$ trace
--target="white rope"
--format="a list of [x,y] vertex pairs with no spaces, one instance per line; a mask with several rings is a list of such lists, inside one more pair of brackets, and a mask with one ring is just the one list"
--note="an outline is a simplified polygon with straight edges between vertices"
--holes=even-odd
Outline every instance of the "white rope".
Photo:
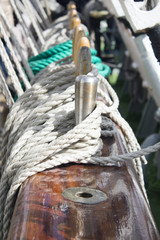
[[[53,75],[43,79],[42,78],[23,94],[13,106],[8,116],[5,126],[3,138],[3,143],[2,160],[3,168],[0,189],[0,229],[2,229],[0,239],[5,240],[7,237],[15,196],[20,185],[24,182],[26,178],[38,172],[70,162],[83,163],[102,164],[111,163],[112,159],[108,160],[100,158],[100,152],[102,145],[100,138],[101,134],[101,115],[104,114],[110,117],[113,121],[119,125],[125,137],[129,152],[136,151],[140,149],[136,139],[130,127],[120,115],[117,109],[119,104],[117,95],[106,80],[102,76],[98,75],[100,83],[99,85],[105,87],[108,93],[106,95],[99,86],[98,91],[99,97],[101,97],[106,104],[100,101],[97,102],[97,106],[93,112],[79,125],[75,126],[74,111],[74,75],[75,69],[73,64],[59,66],[53,71]],[[136,170],[139,175],[142,188],[145,193],[141,169],[141,164],[139,156],[134,161]],[[119,158],[113,162],[119,162]],[[93,76],[93,73],[88,74]]]
[[[30,83],[32,83],[32,85],[41,79],[46,79],[47,82],[48,80],[48,78],[52,78],[55,73],[60,72],[60,70],[66,69],[71,67],[74,64],[71,62],[64,64],[66,65],[61,65],[61,69],[58,65],[57,66],[55,62],[54,62],[50,64],[39,72],[40,73],[36,74],[34,80]],[[63,62],[63,59],[62,60]]]
[[68,14],[65,15],[58,18],[53,22],[51,26],[55,25],[54,26],[57,24],[61,23],[66,24],[66,28],[68,26],[69,18],[68,19]]
[[0,38],[0,55],[8,72],[8,74],[12,80],[13,85],[15,90],[16,91],[18,96],[21,96],[23,94],[23,90],[19,82],[19,80],[12,65],[12,63],[11,63],[7,53],[6,52],[6,51]]
[[[41,51],[44,51],[53,46],[64,42],[70,40],[70,35],[69,37],[67,33],[68,23],[68,18],[66,22],[64,19],[65,19],[69,16],[67,16],[60,18],[60,20],[52,24],[49,29],[47,29],[44,31],[43,32],[36,20],[35,15],[33,11],[33,7],[31,6],[30,2],[26,0],[22,0],[23,3],[25,7],[25,11],[26,13],[29,17],[36,33],[38,37],[38,41]],[[19,16],[18,4],[14,4],[14,8],[16,9],[16,12],[18,15]],[[30,31],[28,28],[28,32],[32,33]],[[11,1],[13,0],[9,0]]]
[[48,17],[48,19],[52,20],[51,19],[51,9],[50,9],[48,4],[48,0],[44,0],[44,2],[46,10]]
[[[39,12],[37,10],[29,0],[28,3],[29,7],[32,12],[32,14],[35,18],[36,22],[39,24],[43,31],[44,28],[45,30],[45,25],[39,14]],[[23,5],[20,1],[16,3],[21,3],[19,4]]]
[[37,55],[39,52],[39,48],[34,38],[31,33],[31,32],[28,27],[27,27],[25,22],[22,16],[19,12],[15,3],[14,0],[9,0],[13,9],[20,24],[22,24],[24,32],[26,36],[26,40],[27,39],[32,51],[33,55]]
[[2,24],[1,23],[0,21],[0,31],[6,43],[10,53],[10,55],[12,58],[19,73],[20,77],[23,81],[24,85],[25,85],[26,89],[30,88],[31,86],[23,70],[21,65],[20,64],[18,59],[15,53],[11,43],[4,29]]
[[34,0],[34,3],[33,3],[37,9],[46,27],[48,28],[50,24],[46,13],[43,8],[40,1],[36,0]]
[[44,45],[45,42],[43,34],[41,29],[37,21],[36,20],[35,15],[34,17],[33,11],[30,5],[29,1],[25,0],[22,0],[23,3],[28,17],[29,17],[34,28],[38,38],[41,45]]
[[[18,52],[18,53],[20,56],[23,64],[30,79],[31,81],[34,77],[34,75],[22,51],[17,39],[16,38],[16,37],[12,31],[9,25],[6,17],[4,13],[0,7],[0,16],[1,16],[6,27],[15,46]],[[27,89],[28,87],[29,89],[30,85],[27,79],[26,80],[26,75],[25,78],[22,72],[22,78],[26,86]],[[6,35],[6,34],[3,30],[3,34],[5,38],[7,37],[6,43],[7,42],[10,42],[8,38]],[[13,57],[16,58],[15,62],[19,62],[18,61],[17,57]],[[10,43],[9,43],[10,47],[10,49],[12,49],[12,47]],[[15,50],[10,50],[13,52]],[[11,55],[15,55],[14,53]]]
[[68,24],[67,25],[68,21],[67,19],[65,23],[65,24],[62,22],[61,22],[55,24],[51,24],[53,25],[49,28],[43,31],[44,37],[45,37],[45,41],[49,40],[52,36],[53,38],[55,33],[56,35],[56,33],[61,31],[63,28],[67,28]]
[[2,92],[5,97],[7,104],[9,107],[10,109],[12,105],[13,105],[14,101],[12,97],[8,87],[2,73],[1,68],[0,70],[0,87],[2,91]]
[[[73,31],[68,29],[69,23],[68,19],[66,19],[66,16],[64,16],[61,21],[58,21],[54,23],[55,24],[51,26],[53,27],[45,31],[44,32],[45,36],[46,34],[45,41],[46,39],[44,47],[43,45],[42,47],[42,51],[44,51],[55,45],[60,44],[69,40],[72,39]],[[81,25],[86,33],[87,31],[88,33],[88,30],[86,26],[82,24]],[[92,47],[94,46],[93,42],[90,38],[90,43]],[[66,20],[66,21],[64,20],[65,18]]]
[[42,47],[42,51],[45,51],[51,47],[55,46],[55,45],[63,43],[71,39],[69,38],[71,37],[67,36],[67,29],[63,28],[60,29],[62,30],[59,30],[55,33],[54,34],[52,37],[47,40],[46,41],[44,45]]
[[[97,76],[99,80],[98,97],[103,101],[98,101],[95,110],[79,125],[75,126],[74,111],[74,75],[75,71],[73,63],[67,65],[57,66],[53,63],[38,75],[32,82],[34,83],[18,100],[12,107],[7,119],[3,135],[3,140],[2,161],[3,167],[2,176],[0,184],[0,239],[5,240],[7,239],[8,232],[16,195],[18,189],[23,182],[29,177],[38,172],[71,162],[80,163],[87,163],[105,165],[115,165],[120,167],[124,160],[132,160],[134,166],[139,178],[142,189],[145,192],[141,162],[146,163],[143,154],[156,150],[160,147],[158,143],[153,149],[141,150],[132,130],[128,124],[121,116],[118,110],[119,101],[117,95],[107,81],[100,75]],[[101,134],[101,128],[102,114],[106,115],[116,123],[120,128],[124,136],[129,153],[117,156],[101,157],[101,153],[102,143],[100,138]],[[43,33],[40,40],[43,50],[60,43],[69,40],[66,28],[62,28],[66,22],[58,22],[53,32],[49,28],[46,34],[46,38],[43,38]],[[5,83],[4,79],[2,79],[2,88],[8,101],[9,106],[13,105],[13,100]],[[16,86],[17,80],[14,83],[15,89],[20,88]],[[4,62],[8,64],[8,60],[6,56]],[[31,16],[31,20],[35,21],[35,19]],[[55,35],[50,38],[52,32]],[[4,50],[3,48],[0,53],[3,54]],[[45,45],[42,40],[46,40]],[[60,33],[58,29],[62,29]],[[89,75],[93,75],[92,71]],[[9,70],[10,75],[12,70]],[[18,93],[19,96],[23,93]]]

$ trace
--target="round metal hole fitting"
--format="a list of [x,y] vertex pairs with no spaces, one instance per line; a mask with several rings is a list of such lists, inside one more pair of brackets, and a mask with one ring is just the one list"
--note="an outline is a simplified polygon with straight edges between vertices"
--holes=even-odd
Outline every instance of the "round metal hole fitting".
[[74,202],[86,204],[95,204],[100,203],[106,200],[107,198],[106,194],[103,192],[99,190],[91,188],[83,187],[72,187],[74,188],[69,188],[64,190],[62,193],[63,197]]

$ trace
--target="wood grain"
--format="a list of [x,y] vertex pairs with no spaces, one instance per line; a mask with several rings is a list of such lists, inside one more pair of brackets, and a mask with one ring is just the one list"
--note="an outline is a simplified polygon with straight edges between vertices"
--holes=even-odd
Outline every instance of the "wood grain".
[[[35,175],[26,180],[20,190],[17,200],[9,233],[8,240],[60,240],[64,239],[87,240],[107,240],[121,240],[119,239],[128,240],[150,240],[159,239],[159,237],[149,206],[143,194],[136,175],[131,163],[127,162],[120,167],[112,166],[105,167],[90,165],[83,165],[71,164],[45,171]],[[88,187],[97,189],[106,193],[107,197],[106,201],[101,203],[92,205],[76,203],[65,199],[62,195],[63,190],[72,187]],[[104,144],[103,155],[107,155],[126,152],[123,146],[119,135],[116,135],[115,138],[107,138],[103,139]]]

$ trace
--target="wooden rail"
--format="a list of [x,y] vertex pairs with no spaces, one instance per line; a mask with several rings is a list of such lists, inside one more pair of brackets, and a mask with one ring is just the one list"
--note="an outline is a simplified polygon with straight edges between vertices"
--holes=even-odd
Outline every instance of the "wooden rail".
[[[62,240],[66,239],[105,240],[115,239],[158,240],[159,236],[149,206],[139,185],[138,179],[131,162],[124,162],[121,167],[111,166],[102,167],[102,166],[72,164],[66,165],[39,173],[26,180],[20,190],[16,203],[9,233],[8,240]],[[74,202],[63,197],[62,192],[66,189],[74,187],[87,187],[99,190],[106,194],[106,200],[100,203],[94,204],[85,204]],[[103,149],[103,156],[114,154],[121,154],[125,152],[125,148],[122,142],[120,134],[116,134],[116,136],[103,139],[104,146]],[[83,197],[89,198],[90,196],[86,194]]]

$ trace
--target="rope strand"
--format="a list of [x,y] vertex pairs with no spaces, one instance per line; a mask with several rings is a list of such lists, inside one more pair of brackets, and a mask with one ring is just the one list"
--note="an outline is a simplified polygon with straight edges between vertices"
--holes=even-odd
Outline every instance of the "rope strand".
[[[132,131],[127,123],[120,115],[117,109],[119,104],[118,98],[116,94],[104,77],[98,74],[99,84],[98,93],[98,97],[104,101],[97,101],[97,106],[93,112],[83,121],[79,125],[75,126],[74,110],[74,78],[75,68],[73,64],[58,66],[52,71],[52,75],[45,78],[41,78],[29,89],[21,96],[13,106],[9,114],[5,125],[3,141],[2,162],[3,167],[0,188],[0,219],[1,239],[5,240],[7,236],[15,200],[16,193],[20,185],[24,182],[26,178],[40,171],[71,162],[88,164],[86,163],[105,165],[114,165],[120,167],[122,161],[132,160],[138,175],[142,188],[145,193],[140,157],[152,151],[156,151],[160,146],[160,144],[141,151],[140,147]],[[102,148],[101,133],[102,114],[107,116],[119,125],[126,141],[129,153],[117,156],[100,157],[100,153]],[[87,75],[93,75],[97,72],[93,64],[92,71]]]

